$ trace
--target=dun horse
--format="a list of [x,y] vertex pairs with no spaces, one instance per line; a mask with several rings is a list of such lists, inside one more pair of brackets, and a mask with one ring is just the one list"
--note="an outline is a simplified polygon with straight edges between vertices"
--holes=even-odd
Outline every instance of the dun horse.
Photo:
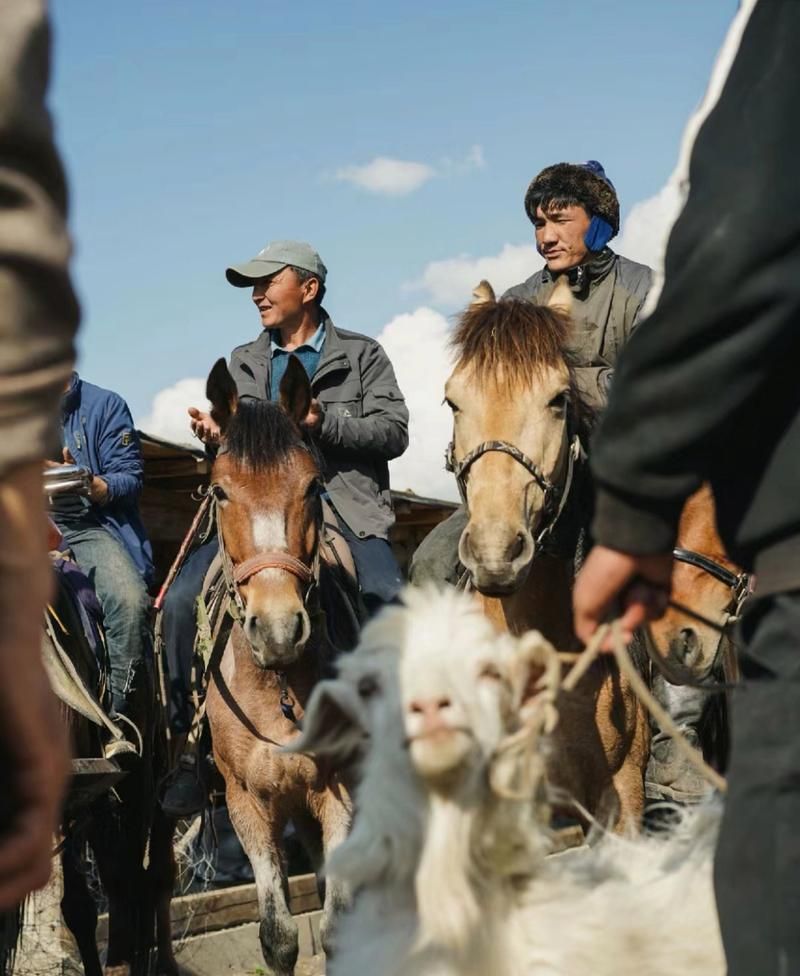
[[[299,735],[299,724],[312,689],[324,672],[328,650],[317,602],[322,483],[315,455],[303,439],[299,426],[312,401],[308,379],[299,361],[292,357],[280,388],[281,406],[265,401],[240,401],[224,360],[217,361],[208,379],[207,394],[224,439],[210,474],[222,541],[223,564],[233,604],[241,609],[218,665],[213,667],[206,703],[216,762],[224,777],[229,815],[254,870],[259,903],[261,945],[269,974],[291,976],[298,953],[298,933],[287,903],[287,881],[280,841],[289,818],[302,838],[308,837],[318,861],[345,837],[349,825],[350,801],[339,780],[327,769],[306,756],[285,754],[281,748]],[[344,890],[330,880],[326,888],[321,936],[326,951],[330,951],[333,915],[346,901]]]
[[[446,399],[454,415],[454,437],[450,460],[470,517],[460,539],[459,555],[486,613],[499,628],[517,635],[536,628],[560,650],[577,650],[578,643],[572,629],[571,592],[580,531],[586,518],[585,485],[580,448],[594,419],[577,389],[569,346],[571,322],[562,311],[515,300],[497,300],[485,281],[476,292],[477,301],[462,315],[453,340],[458,361],[446,385]],[[547,778],[598,818],[621,829],[638,825],[644,805],[644,770],[647,762],[649,734],[646,716],[614,664],[604,658],[582,680],[577,690],[559,702],[560,718]]]

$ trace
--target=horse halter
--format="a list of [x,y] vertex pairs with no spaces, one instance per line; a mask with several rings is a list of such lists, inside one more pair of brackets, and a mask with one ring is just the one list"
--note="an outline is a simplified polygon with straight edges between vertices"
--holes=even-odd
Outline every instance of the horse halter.
[[535,540],[535,546],[539,549],[552,533],[568,499],[572,485],[575,464],[581,455],[581,443],[576,433],[569,443],[566,475],[562,486],[557,485],[543,473],[537,464],[519,448],[509,442],[501,440],[492,440],[483,442],[470,451],[459,462],[455,457],[455,446],[452,440],[448,445],[445,456],[445,469],[452,472],[455,476],[461,500],[467,507],[467,476],[472,465],[479,459],[489,453],[505,453],[524,467],[544,494],[542,513],[543,526]]
[[212,481],[207,490],[212,499],[214,508],[213,517],[216,525],[223,573],[228,591],[234,605],[239,623],[243,623],[246,616],[246,606],[238,588],[263,569],[281,569],[294,576],[305,586],[304,603],[307,605],[318,578],[319,550],[315,558],[315,564],[311,566],[287,552],[279,550],[270,550],[259,553],[237,564],[233,563],[226,549],[219,516],[220,486]]

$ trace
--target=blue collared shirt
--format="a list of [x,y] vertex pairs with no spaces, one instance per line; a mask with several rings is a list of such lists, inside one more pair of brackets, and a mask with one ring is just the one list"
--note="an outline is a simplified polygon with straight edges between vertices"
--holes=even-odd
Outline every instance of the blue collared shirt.
[[278,399],[279,395],[280,383],[285,373],[290,355],[294,355],[298,358],[305,369],[311,380],[319,364],[325,339],[325,325],[321,322],[314,334],[300,346],[292,350],[288,350],[280,345],[280,331],[276,329],[270,330],[271,366],[270,385],[270,399],[274,401]]

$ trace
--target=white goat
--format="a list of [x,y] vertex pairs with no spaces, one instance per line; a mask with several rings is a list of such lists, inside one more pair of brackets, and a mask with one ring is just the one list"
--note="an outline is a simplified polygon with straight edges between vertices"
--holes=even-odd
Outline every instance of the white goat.
[[[362,756],[353,832],[331,857],[329,872],[347,881],[357,893],[352,912],[341,919],[328,974],[370,976],[634,976],[714,976],[725,973],[711,885],[711,862],[717,815],[705,810],[666,841],[609,837],[592,850],[546,861],[549,843],[543,757],[535,734],[523,727],[551,708],[559,671],[552,648],[536,632],[519,639],[497,634],[471,599],[454,592],[405,591],[405,607],[389,608],[365,629],[359,649],[342,660],[340,678],[319,684],[306,713],[305,730],[296,747],[341,761]],[[529,702],[524,701],[531,690],[540,692]]]

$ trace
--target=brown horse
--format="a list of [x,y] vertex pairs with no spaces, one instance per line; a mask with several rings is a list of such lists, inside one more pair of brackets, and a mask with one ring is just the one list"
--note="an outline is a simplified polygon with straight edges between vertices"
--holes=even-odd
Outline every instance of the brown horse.
[[748,578],[727,556],[716,528],[714,499],[709,486],[705,485],[688,500],[682,513],[676,546],[672,582],[672,598],[675,604],[683,605],[708,621],[689,616],[676,606],[670,607],[662,618],[645,627],[645,641],[648,652],[665,676],[676,685],[706,680],[716,665],[724,665],[729,680],[735,678],[735,658],[732,652],[730,626],[748,592]]
[[[284,753],[281,748],[297,737],[308,696],[325,669],[329,652],[317,600],[322,487],[317,459],[302,436],[299,424],[308,412],[311,396],[308,378],[299,361],[292,357],[281,385],[281,406],[265,401],[240,401],[224,360],[217,361],[208,379],[207,394],[224,438],[211,472],[211,490],[215,495],[227,584],[239,614],[218,664],[213,664],[206,703],[216,762],[225,780],[228,810],[235,829],[253,867],[259,900],[260,941],[269,974],[292,976],[298,952],[298,933],[287,904],[287,876],[280,843],[289,818],[317,862],[347,835],[351,809],[347,793],[333,772],[306,756]],[[348,900],[341,886],[330,880],[326,887],[321,937],[325,950],[330,951],[334,915]]]
[[[571,322],[562,311],[515,300],[497,300],[485,282],[476,293],[477,300],[462,316],[452,340],[458,360],[446,386],[446,399],[455,416],[451,461],[470,517],[460,539],[459,555],[486,613],[501,628],[517,635],[536,628],[561,651],[575,650],[579,646],[572,628],[571,593],[580,529],[586,517],[584,472],[579,452],[593,419],[577,388],[569,345]],[[603,659],[582,680],[577,690],[559,702],[560,717],[549,767],[549,779],[597,817],[622,829],[638,825],[644,802],[643,776],[647,760],[649,735],[646,716],[615,665]]]

